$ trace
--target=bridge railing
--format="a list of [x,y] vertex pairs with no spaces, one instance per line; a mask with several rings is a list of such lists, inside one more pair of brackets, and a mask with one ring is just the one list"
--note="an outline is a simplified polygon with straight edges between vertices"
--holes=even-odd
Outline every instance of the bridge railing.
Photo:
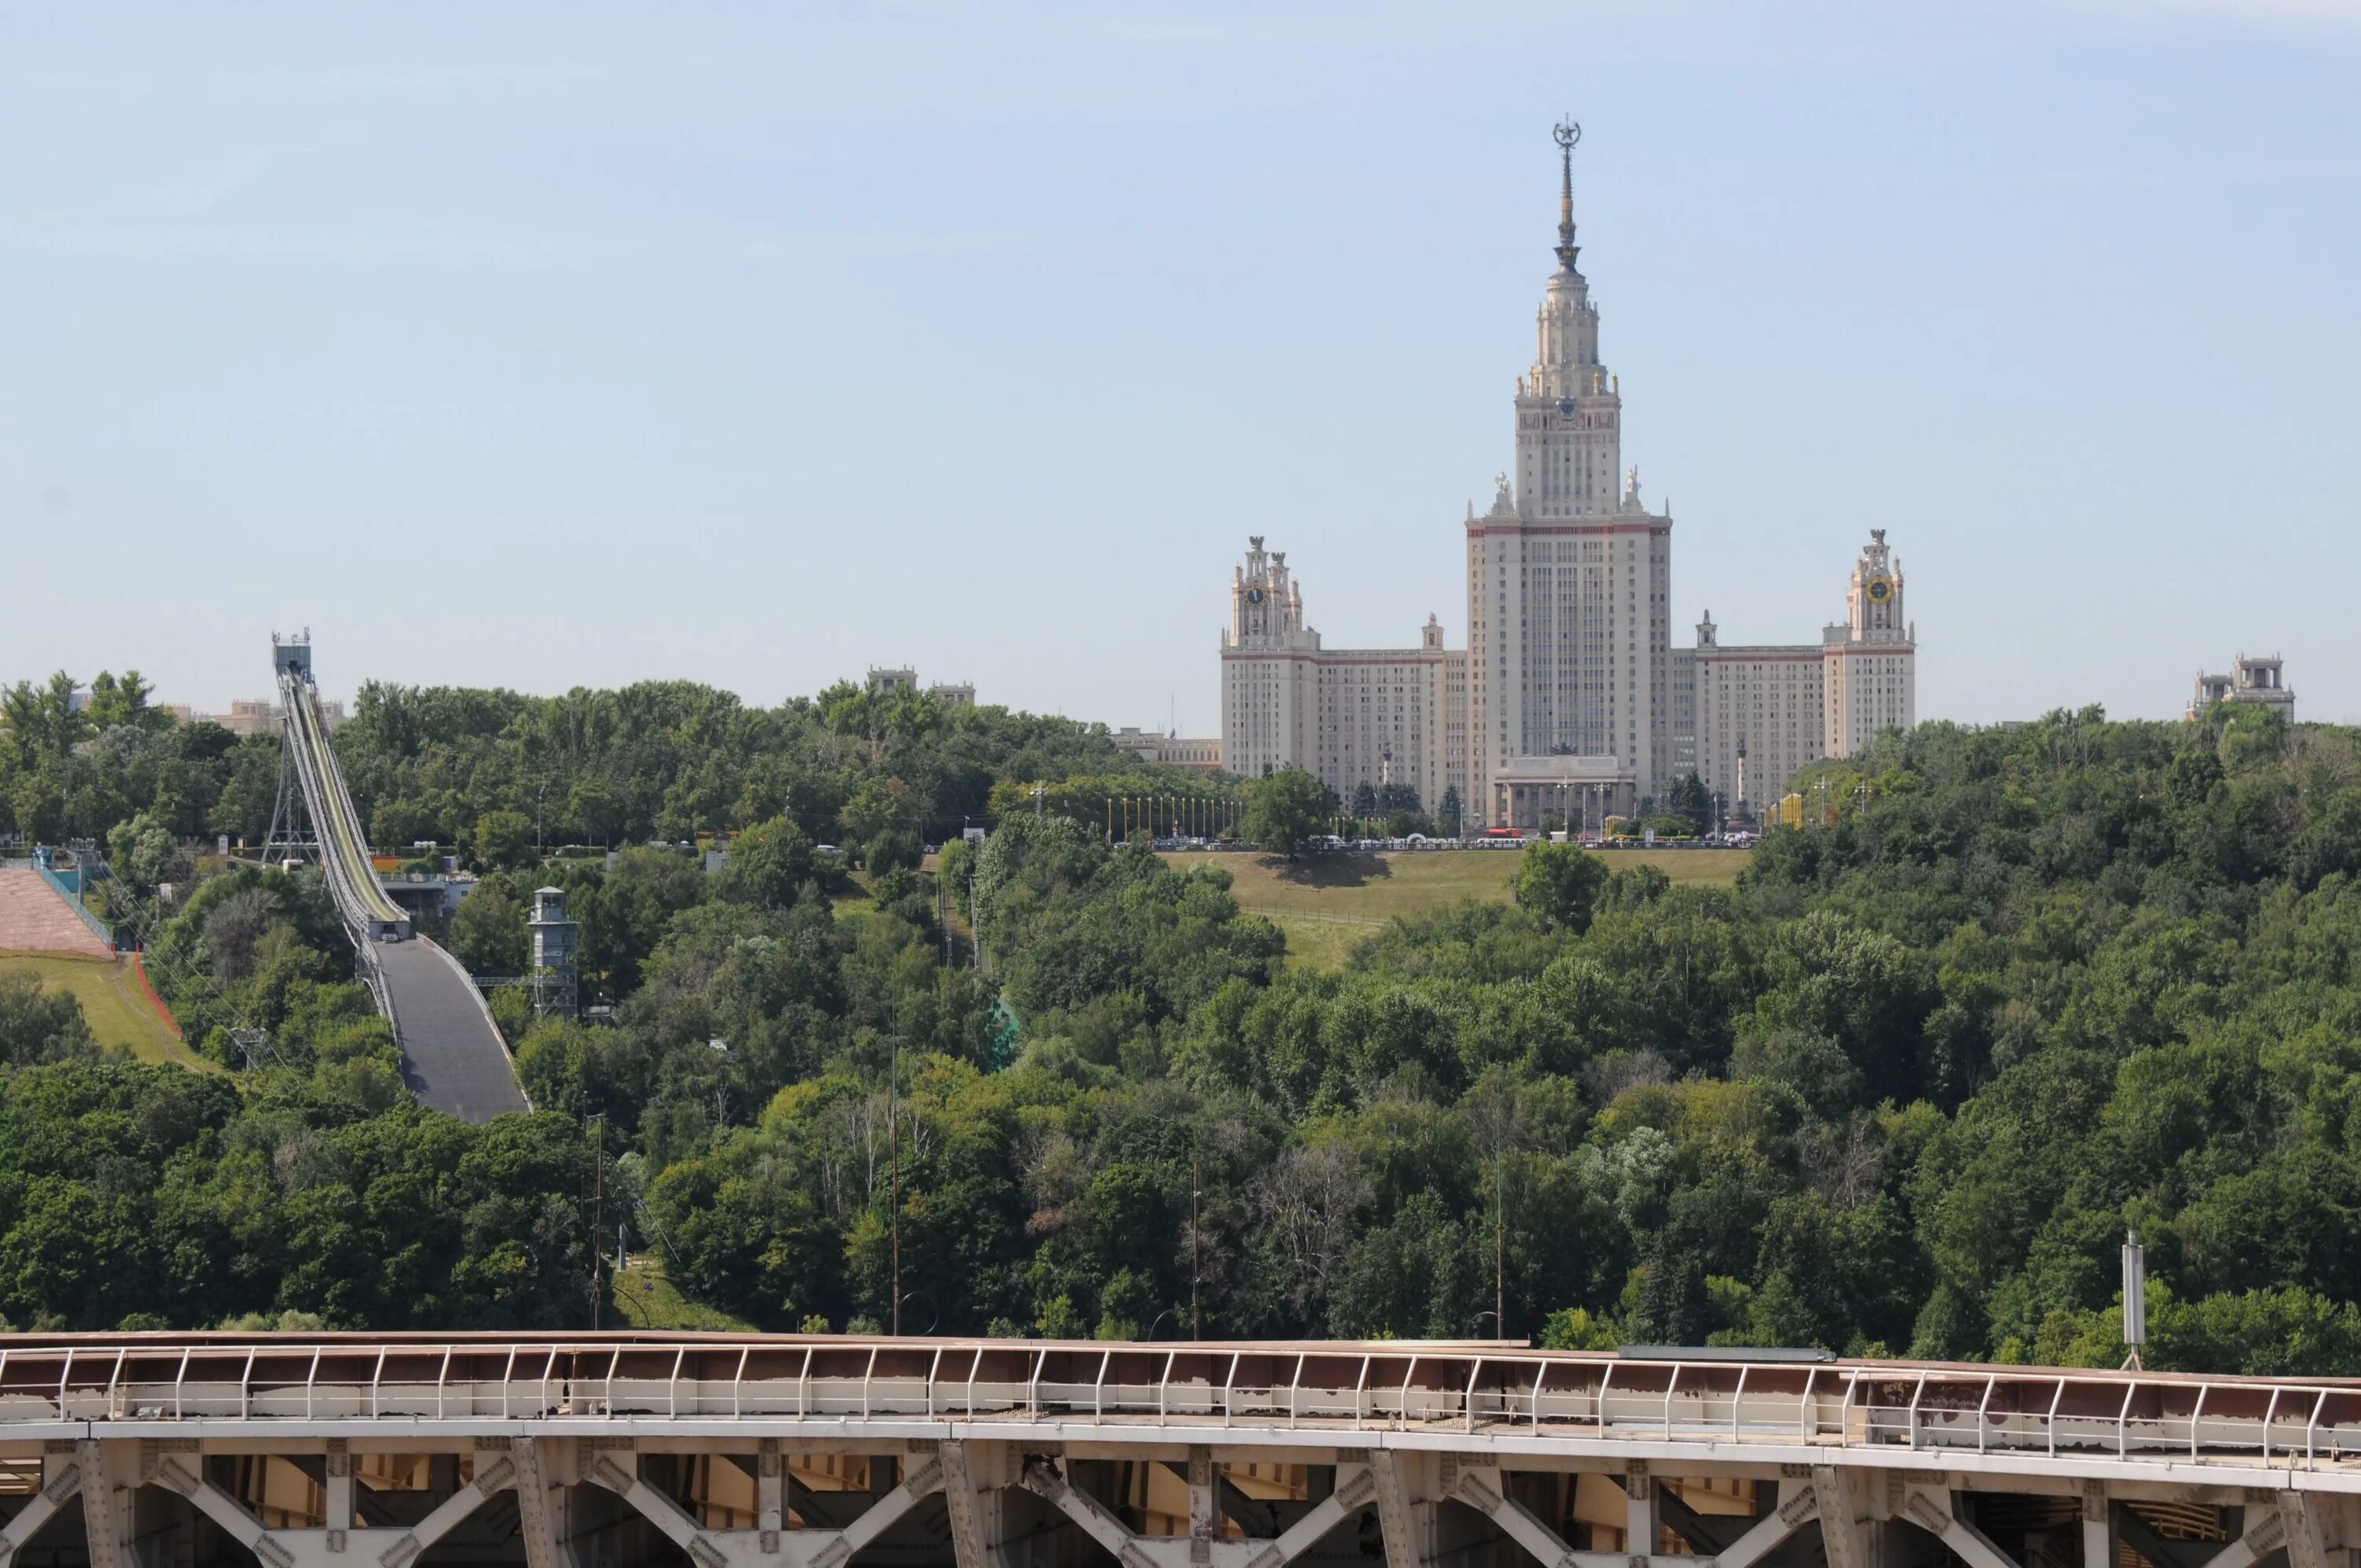
[[1447,1431],[1654,1442],[1823,1446],[2285,1464],[2361,1457],[2361,1384],[1959,1365],[1632,1359],[1455,1344],[1167,1344],[710,1337],[598,1342],[569,1338],[376,1342],[353,1339],[0,1341],[0,1428],[64,1420],[506,1420],[674,1419],[834,1423],[903,1419],[1176,1428],[1318,1431]]

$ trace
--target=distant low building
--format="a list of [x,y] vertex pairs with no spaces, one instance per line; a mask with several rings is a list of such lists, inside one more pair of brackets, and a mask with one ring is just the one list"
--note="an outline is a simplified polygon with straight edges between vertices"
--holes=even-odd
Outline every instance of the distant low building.
[[2284,685],[2282,660],[2279,655],[2249,657],[2242,653],[2233,661],[2229,674],[2198,674],[2186,718],[2198,720],[2212,705],[2218,702],[2259,706],[2274,710],[2284,718],[2292,719],[2295,694]]
[[1148,761],[1210,772],[1221,770],[1224,761],[1224,745],[1221,739],[1189,738],[1144,730],[1128,725],[1109,734],[1114,744]]
[[[279,731],[284,716],[278,705],[269,699],[233,699],[226,713],[198,712],[189,705],[167,705],[166,710],[181,724],[205,722],[218,725],[242,739]],[[326,728],[332,731],[345,723],[348,718],[344,702],[324,698],[320,705]]]

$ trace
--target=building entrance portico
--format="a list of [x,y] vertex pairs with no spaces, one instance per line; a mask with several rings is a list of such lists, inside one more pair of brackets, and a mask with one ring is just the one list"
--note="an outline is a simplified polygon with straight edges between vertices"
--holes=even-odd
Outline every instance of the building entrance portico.
[[1523,829],[1538,829],[1544,817],[1554,815],[1574,826],[1576,831],[1598,831],[1608,815],[1631,815],[1638,797],[1636,770],[1614,756],[1542,755],[1514,757],[1497,770],[1491,781],[1489,823]]

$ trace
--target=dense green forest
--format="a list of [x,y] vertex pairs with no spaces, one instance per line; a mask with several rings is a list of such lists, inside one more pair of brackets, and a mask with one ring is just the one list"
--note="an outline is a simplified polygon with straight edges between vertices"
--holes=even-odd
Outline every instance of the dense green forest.
[[[1734,891],[1691,888],[1565,847],[1526,851],[1511,904],[1466,905],[1376,933],[1336,974],[1290,970],[1279,930],[1238,909],[1218,868],[1175,872],[1142,844],[1108,845],[1094,816],[1000,811],[988,841],[949,850],[939,890],[917,847],[1052,783],[1071,800],[1209,786],[1138,765],[1090,727],[842,688],[768,712],[700,687],[661,685],[553,698],[370,687],[336,744],[379,841],[437,840],[488,872],[447,935],[478,972],[513,973],[531,887],[564,884],[584,925],[586,985],[612,1025],[511,1023],[534,1114],[470,1128],[413,1107],[314,883],[252,869],[207,877],[183,839],[266,828],[277,747],[123,715],[82,735],[40,728],[38,691],[0,750],[1,827],[107,838],[157,977],[193,1040],[238,1071],[211,1077],[97,1059],[68,998],[0,987],[0,1312],[18,1324],[194,1323],[297,1311],[348,1326],[580,1324],[590,1310],[592,1180],[689,1296],[765,1327],[884,1325],[899,1310],[910,1332],[1508,1335],[1583,1345],[1622,1342],[1817,1344],[1854,1354],[2116,1361],[2115,1245],[2135,1226],[2149,1246],[2151,1365],[2361,1374],[2361,736],[2226,709],[2201,723],[2109,723],[2093,710],[2002,730],[1929,725],[1801,780],[1814,821],[1766,838]],[[680,839],[733,834],[730,865],[712,875]],[[939,893],[981,934],[985,960],[938,923]]]

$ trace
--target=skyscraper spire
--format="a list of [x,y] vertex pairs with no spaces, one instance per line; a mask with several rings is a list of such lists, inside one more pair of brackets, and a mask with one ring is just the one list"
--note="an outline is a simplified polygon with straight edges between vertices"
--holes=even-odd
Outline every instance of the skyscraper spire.
[[1559,238],[1556,253],[1564,270],[1574,271],[1579,248],[1575,240],[1576,230],[1573,215],[1571,175],[1571,156],[1581,137],[1581,127],[1569,117],[1557,124],[1554,130],[1554,138],[1562,151],[1562,181]]

